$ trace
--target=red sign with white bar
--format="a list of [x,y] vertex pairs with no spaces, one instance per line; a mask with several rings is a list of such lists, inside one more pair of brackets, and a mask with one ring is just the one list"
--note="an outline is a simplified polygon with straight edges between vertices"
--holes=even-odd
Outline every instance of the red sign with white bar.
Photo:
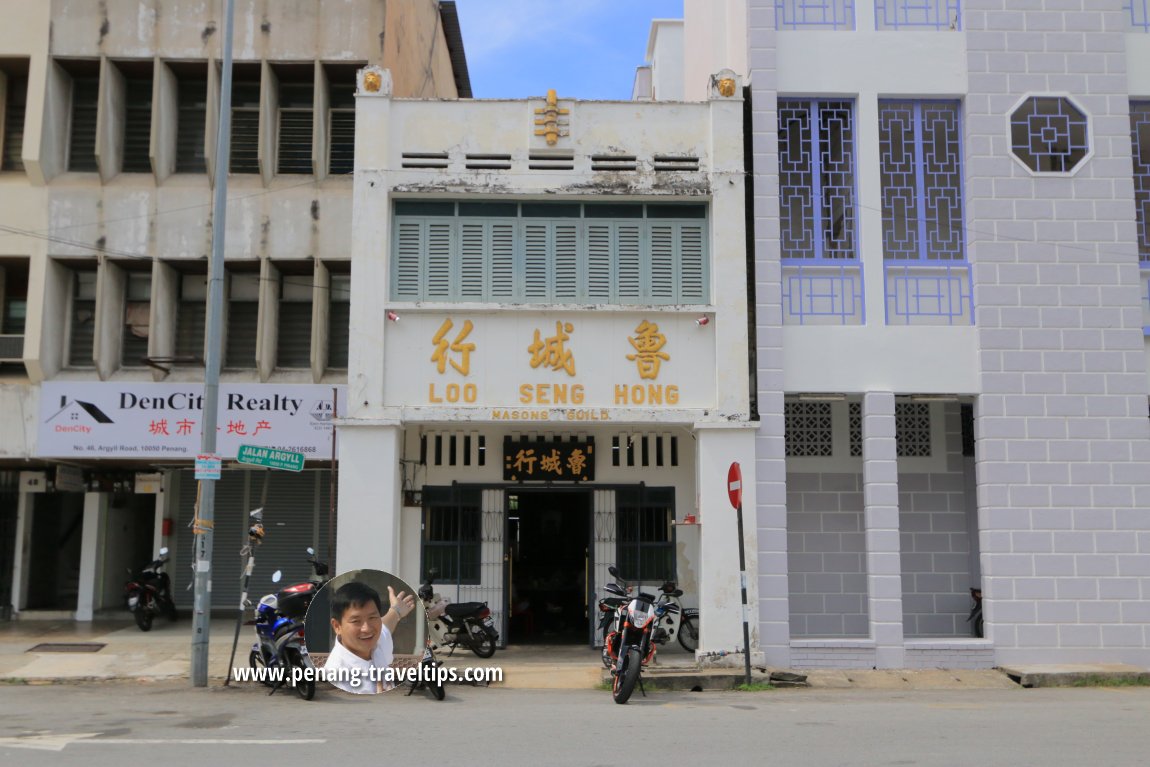
[[729,468],[727,480],[729,498],[733,508],[740,509],[742,502],[742,482],[741,469],[738,462],[733,462]]

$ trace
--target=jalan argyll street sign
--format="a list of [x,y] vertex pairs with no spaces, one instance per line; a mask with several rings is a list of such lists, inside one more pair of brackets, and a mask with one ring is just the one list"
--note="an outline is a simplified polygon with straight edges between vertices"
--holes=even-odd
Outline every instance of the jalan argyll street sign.
[[303,453],[280,450],[273,448],[249,445],[240,445],[237,454],[237,461],[242,463],[297,472],[302,470],[305,457]]

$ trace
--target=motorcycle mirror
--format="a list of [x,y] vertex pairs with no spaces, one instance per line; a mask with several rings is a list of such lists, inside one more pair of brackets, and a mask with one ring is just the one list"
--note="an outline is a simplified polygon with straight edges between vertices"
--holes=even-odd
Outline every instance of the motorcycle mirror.
[[261,507],[250,512],[249,515],[253,520],[258,521],[262,521],[262,516],[263,508]]
[[620,578],[619,572],[617,568],[613,565],[608,568],[609,575],[610,574],[616,578]]
[[310,547],[309,546],[306,550],[308,555],[310,556],[314,556],[315,552],[314,548]]
[[280,570],[276,570],[272,575],[271,579],[273,583],[277,583],[281,580],[282,576],[282,572]]
[[167,556],[170,550],[166,547],[162,547],[159,551],[160,556],[163,557]]

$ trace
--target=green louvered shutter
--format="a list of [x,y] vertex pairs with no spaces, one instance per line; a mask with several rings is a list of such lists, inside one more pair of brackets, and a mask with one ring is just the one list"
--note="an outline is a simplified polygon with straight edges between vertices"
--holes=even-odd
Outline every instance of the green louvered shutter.
[[651,303],[669,303],[675,300],[675,225],[659,223],[650,225],[649,291]]
[[643,298],[642,261],[642,224],[630,222],[619,222],[613,225],[615,230],[615,255],[616,267],[614,300],[619,303],[637,303]]
[[445,300],[451,298],[453,281],[452,276],[452,234],[453,226],[451,222],[436,221],[427,223],[426,274],[426,288],[425,297],[430,300],[439,299]]
[[479,301],[484,298],[488,282],[487,278],[490,224],[479,221],[466,220],[460,223],[460,286],[459,295],[461,299]]
[[706,276],[706,264],[704,254],[704,230],[701,224],[679,224],[680,268],[679,291],[678,303],[709,303]]
[[491,222],[490,227],[490,289],[489,298],[494,299],[512,299],[516,296],[515,273],[515,249],[517,224],[508,220],[507,222]]
[[587,299],[594,302],[609,303],[612,297],[612,255],[613,249],[612,240],[613,226],[608,223],[588,223],[586,228],[587,252],[587,279],[585,293]]
[[552,228],[551,222],[532,222],[524,224],[524,286],[523,297],[530,302],[546,301],[550,296],[551,284],[549,262]]
[[423,223],[419,221],[403,220],[396,223],[396,233],[395,264],[393,278],[392,294],[395,299],[419,300],[421,296],[421,272],[420,268],[421,254],[424,246]]
[[572,302],[579,298],[579,250],[578,225],[574,223],[563,223],[557,222],[551,225],[552,229],[554,276],[552,298],[559,302]]

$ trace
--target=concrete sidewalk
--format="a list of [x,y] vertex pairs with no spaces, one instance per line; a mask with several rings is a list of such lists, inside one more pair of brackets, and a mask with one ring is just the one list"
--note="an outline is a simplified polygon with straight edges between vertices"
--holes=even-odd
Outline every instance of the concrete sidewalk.
[[[122,620],[108,616],[87,624],[66,620],[28,620],[0,623],[0,682],[42,684],[103,680],[141,681],[187,679],[190,673],[191,621],[186,617],[174,623],[158,618],[150,632],[141,632],[125,613]],[[1109,664],[1075,666],[1013,667],[1007,670],[801,670],[812,689],[991,689],[1107,682],[1148,683],[1150,669]],[[602,666],[599,651],[580,645],[537,645],[502,648],[491,659],[481,659],[462,647],[452,654],[440,653],[438,657],[451,667],[501,667],[504,681],[490,686],[516,689],[594,689],[610,678]],[[655,664],[644,673],[645,683],[654,689],[709,690],[731,689],[744,681],[743,668],[697,668],[693,658],[676,646],[660,648]],[[235,627],[234,619],[212,620],[209,647],[209,675],[216,686],[226,677]],[[97,652],[31,652],[32,647],[41,644],[102,644]],[[245,666],[255,633],[252,626],[242,626],[234,665]],[[771,669],[758,669],[752,671],[753,682],[767,682]]]

